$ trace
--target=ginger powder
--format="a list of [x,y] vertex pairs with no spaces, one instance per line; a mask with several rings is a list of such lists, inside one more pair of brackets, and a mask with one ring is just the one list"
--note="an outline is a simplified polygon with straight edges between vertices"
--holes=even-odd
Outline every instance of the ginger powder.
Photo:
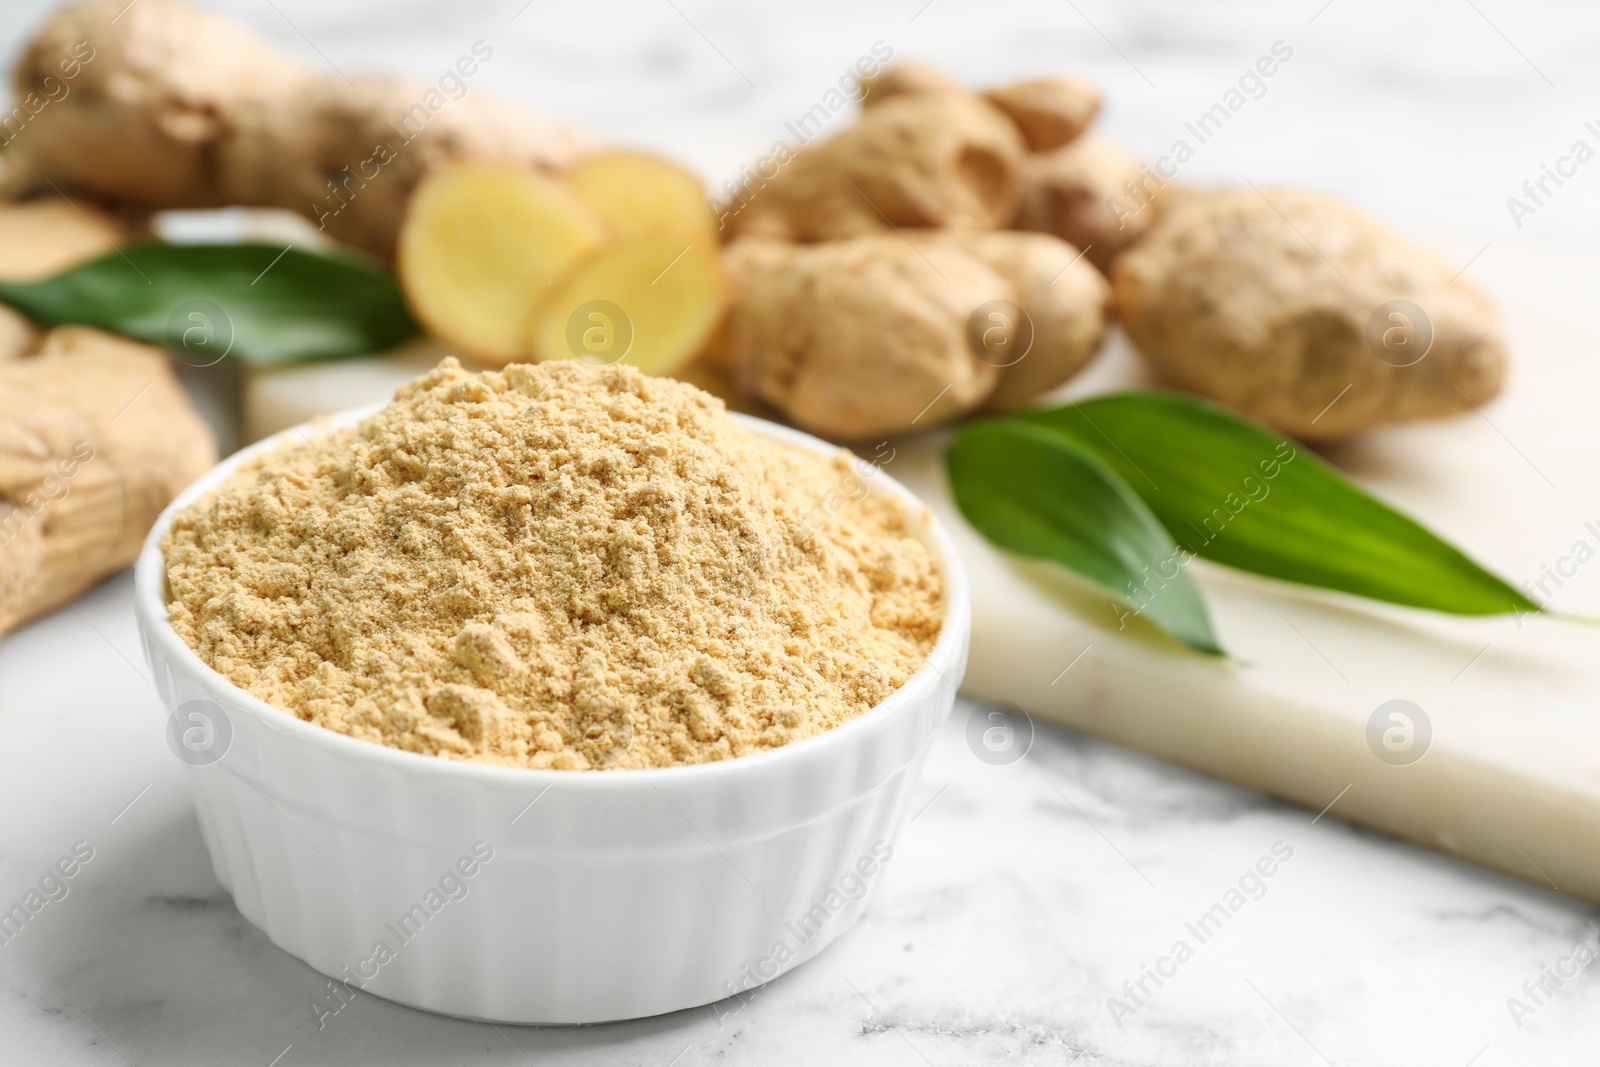
[[239,687],[292,715],[366,741],[453,759],[532,768],[648,767],[711,761],[769,749],[822,733],[881,702],[918,669],[936,642],[943,614],[943,586],[932,554],[913,536],[900,504],[861,493],[847,453],[824,457],[755,435],[730,419],[720,401],[691,386],[618,367],[556,362],[473,375],[448,360],[400,390],[392,404],[355,426],[275,450],[175,517],[165,540],[171,624],[203,660]]

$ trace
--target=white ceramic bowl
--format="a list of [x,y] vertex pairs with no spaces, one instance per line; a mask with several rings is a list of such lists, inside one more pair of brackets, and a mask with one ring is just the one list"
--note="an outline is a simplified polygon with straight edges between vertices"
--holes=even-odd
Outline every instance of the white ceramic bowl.
[[[908,491],[880,472],[867,485],[911,503],[918,534],[940,559],[948,604],[941,635],[926,665],[883,703],[835,730],[776,750],[710,764],[654,769],[577,772],[513,769],[443,760],[371,744],[304,722],[247,694],[205,665],[167,623],[165,567],[159,544],[173,512],[219,484],[243,459],[305,429],[291,430],[232,456],[183,492],[157,521],[136,564],[136,611],[147,660],[170,712],[168,740],[186,763],[200,826],[216,872],[241,912],[282,948],[332,978],[322,1009],[330,1015],[358,989],[431,1011],[515,1023],[587,1023],[647,1016],[709,1003],[764,982],[815,955],[857,921],[883,875],[904,810],[936,729],[950,711],[966,662],[970,618],[965,577],[952,543]],[[751,430],[809,449],[831,449],[815,437],[743,417]],[[344,412],[332,425],[348,425],[377,408]]]

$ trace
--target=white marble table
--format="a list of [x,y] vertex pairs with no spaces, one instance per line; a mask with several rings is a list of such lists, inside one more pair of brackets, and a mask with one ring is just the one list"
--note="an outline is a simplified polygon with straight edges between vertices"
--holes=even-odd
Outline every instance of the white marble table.
[[[1348,826],[1223,785],[1045,724],[1020,762],[991,767],[966,748],[966,704],[940,736],[918,800],[867,919],[822,957],[741,1001],[633,1023],[578,1029],[501,1028],[426,1015],[363,995],[318,1029],[322,977],[278,950],[238,915],[213,877],[139,652],[125,575],[0,642],[0,908],[9,908],[80,840],[95,850],[68,888],[0,951],[0,1064],[635,1064],[1199,1064],[1589,1065],[1600,1028],[1600,987],[1586,969],[1535,1001],[1524,988],[1600,942],[1595,909]],[[542,101],[615,137],[671,150],[720,178],[762,153],[875,40],[980,81],[1071,66],[1103,80],[1111,99],[1104,127],[1143,152],[1158,154],[1277,39],[1291,43],[1296,57],[1191,163],[1186,179],[1320,184],[1408,226],[1593,249],[1600,235],[1595,176],[1581,173],[1517,229],[1504,202],[1579,137],[1600,76],[1591,61],[1600,13],[1571,4],[1479,1],[1408,7],[1352,0],[1196,5],[1161,3],[818,2],[788,6],[648,0],[591,5],[406,3],[230,0],[228,6],[312,62],[430,74],[481,38],[498,49],[481,86]],[[1189,928],[1274,846],[1293,854],[1204,944]],[[0,48],[19,41],[45,4],[12,0],[0,12]],[[1195,951],[1166,962],[1180,938]],[[1534,1010],[1514,1020],[1508,997]]]
[[[362,995],[318,1028],[325,979],[278,949],[238,914],[211,874],[179,764],[163,742],[164,715],[147,683],[131,615],[131,580],[125,575],[0,644],[0,904],[8,908],[79,840],[95,855],[0,953],[0,1064],[254,1065],[383,1064],[915,1064],[1036,1063],[1217,1065],[1368,1064],[1592,1064],[1600,988],[1584,971],[1516,1026],[1505,1003],[1580,945],[1595,945],[1594,909],[1040,723],[1028,755],[1006,767],[977,760],[963,737],[969,703],[945,727],[869,917],[821,957],[747,998],[655,1019],[590,1028],[511,1028],[440,1018]],[[1292,853],[1219,930],[1189,931],[1273,847]],[[1181,939],[1194,957],[1161,963]],[[1173,972],[1158,988],[1144,968]]]

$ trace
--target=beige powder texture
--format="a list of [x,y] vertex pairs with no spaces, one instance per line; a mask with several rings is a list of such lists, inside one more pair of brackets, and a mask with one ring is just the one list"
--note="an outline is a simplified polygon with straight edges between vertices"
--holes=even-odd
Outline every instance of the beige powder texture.
[[392,404],[358,425],[275,451],[175,517],[166,539],[171,623],[200,657],[232,682],[287,713],[360,739],[447,758],[523,767],[575,769],[699,763],[765,750],[825,732],[881,702],[918,669],[936,641],[943,616],[943,587],[932,553],[913,536],[901,505],[862,493],[848,454],[819,455],[756,436],[728,418],[723,403],[691,385],[565,361],[472,375],[448,360],[400,390]]

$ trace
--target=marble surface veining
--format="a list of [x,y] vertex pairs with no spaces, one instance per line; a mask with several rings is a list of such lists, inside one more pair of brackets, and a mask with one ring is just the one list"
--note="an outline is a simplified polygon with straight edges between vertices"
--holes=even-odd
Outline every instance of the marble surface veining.
[[[427,1015],[363,995],[318,1027],[324,981],[241,918],[211,873],[178,764],[167,751],[131,617],[131,580],[124,574],[0,644],[0,906],[16,901],[80,840],[95,850],[68,888],[0,951],[0,1064],[656,1064],[967,1064],[1200,1065],[1424,1064],[1444,1067],[1591,1064],[1600,1027],[1600,982],[1576,961],[1600,943],[1594,908],[1337,822],[1043,724],[1021,761],[992,767],[967,749],[965,702],[941,735],[873,907],[859,927],[816,960],[742,1000],[643,1021],[590,1028],[501,1028]],[[1581,139],[1598,113],[1600,10],[1577,3],[1326,3],[980,3],[967,0],[777,4],[667,0],[450,4],[419,0],[233,0],[223,5],[313,64],[433,76],[480,39],[496,50],[472,88],[528,97],[617,139],[669,150],[718,182],[761,154],[877,41],[980,82],[1069,67],[1099,78],[1108,93],[1103,130],[1147,155],[1159,155],[1277,41],[1294,55],[1184,167],[1184,180],[1305,183],[1333,190],[1407,227],[1471,233],[1487,246],[1525,240],[1592,250],[1600,233],[1595,177],[1582,169],[1516,220],[1506,202]],[[47,4],[10,0],[0,11],[0,49],[11,54]],[[1200,919],[1233,892],[1245,901],[1219,929]]]

